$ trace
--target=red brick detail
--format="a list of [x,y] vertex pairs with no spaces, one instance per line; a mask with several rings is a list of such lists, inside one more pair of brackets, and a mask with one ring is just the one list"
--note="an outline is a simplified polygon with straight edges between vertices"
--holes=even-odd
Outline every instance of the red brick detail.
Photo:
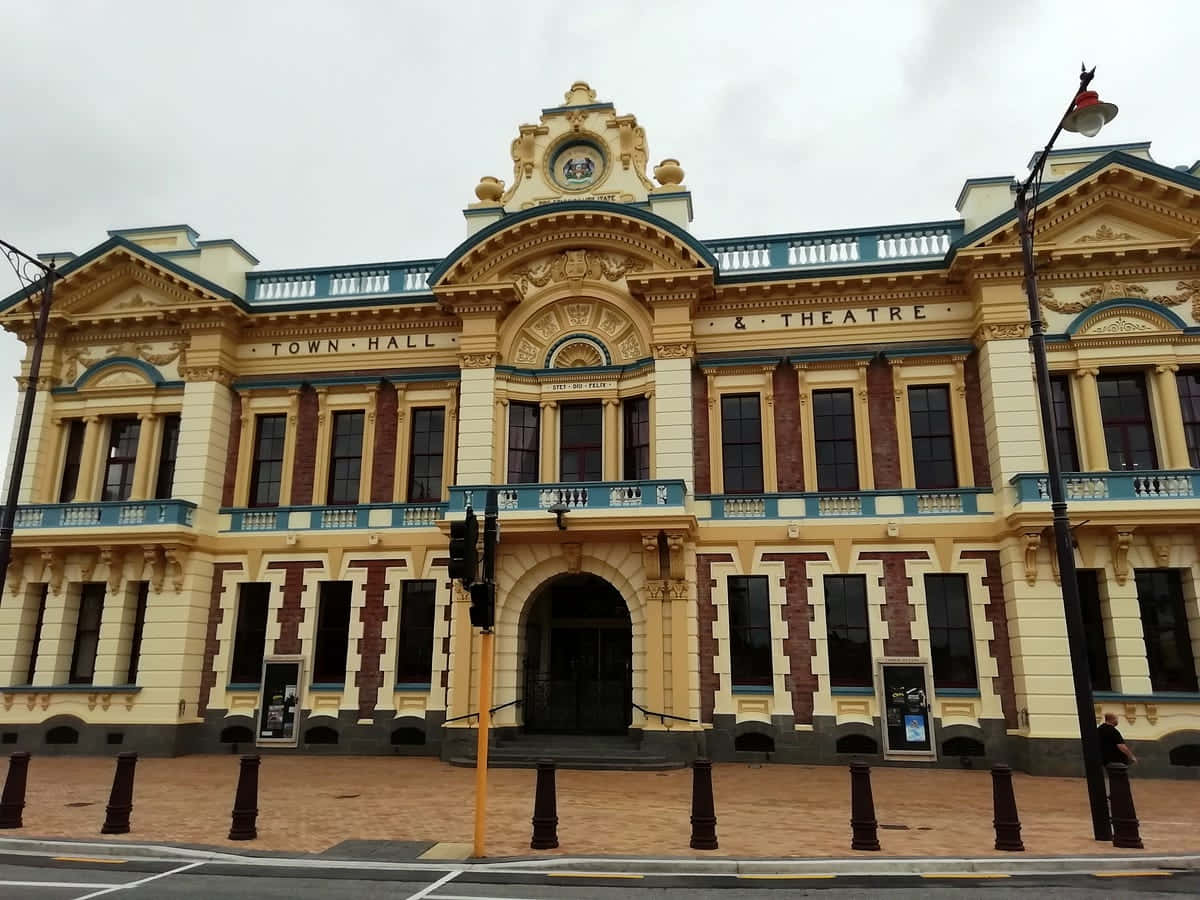
[[[442,638],[442,652],[448,661],[451,650],[451,632],[453,616],[453,600],[444,606],[443,617],[444,621],[449,624],[446,637]],[[438,567],[447,568],[450,561],[448,557],[437,557],[431,561],[430,566],[434,568]],[[440,686],[444,689],[448,689],[448,666],[443,668],[440,674]],[[448,581],[443,585],[448,589],[453,590],[453,582]]]
[[711,491],[711,482],[709,444],[709,403],[707,377],[698,369],[694,369],[692,380],[692,407],[695,492],[701,494]]
[[860,553],[860,560],[878,560],[883,562],[883,577],[881,581],[885,591],[885,602],[881,619],[889,624],[889,637],[884,640],[884,655],[889,656],[918,656],[917,644],[912,635],[913,608],[910,603],[908,588],[912,586],[912,580],[906,574],[906,560],[926,560],[930,557],[926,551],[880,551]]
[[728,563],[734,561],[730,554],[697,554],[697,583],[699,642],[700,717],[702,722],[712,722],[715,703],[715,694],[720,685],[719,676],[714,670],[714,666],[717,644],[714,628],[716,612],[711,589],[717,584],[711,577],[711,565],[715,563]]
[[394,499],[395,455],[398,429],[398,420],[397,416],[398,400],[397,392],[392,384],[384,382],[378,392],[376,402],[376,414],[370,492],[370,503],[391,503]]
[[235,485],[237,472],[242,423],[241,419],[242,405],[240,395],[234,391],[232,400],[230,426],[221,503],[225,507],[233,506],[235,501]]
[[1015,694],[1013,668],[999,551],[993,550],[962,551],[961,560],[980,559],[985,561],[986,576],[983,582],[989,593],[989,601],[985,609],[985,616],[993,629],[993,639],[989,641],[989,653],[996,662],[998,675],[993,678],[993,690],[1000,696],[1006,727],[1018,728],[1018,717]]
[[795,724],[811,724],[813,715],[813,696],[818,687],[818,677],[812,672],[812,660],[817,647],[810,628],[813,618],[813,609],[807,598],[807,590],[811,586],[805,569],[809,561],[828,562],[827,553],[772,553],[763,555],[763,562],[785,562],[785,576],[781,583],[786,592],[784,618],[789,634],[784,640],[784,651],[789,660],[790,673],[785,678],[785,686],[791,695],[794,720]]
[[360,568],[368,571],[364,590],[364,603],[360,612],[360,620],[363,624],[363,635],[358,641],[357,648],[360,658],[359,668],[355,675],[355,684],[359,687],[358,715],[360,719],[373,718],[382,684],[382,675],[380,663],[385,644],[383,636],[383,625],[387,617],[385,595],[389,587],[387,583],[387,573],[389,568],[407,568],[407,562],[402,559],[374,559],[350,561],[347,568]]
[[243,569],[241,562],[214,562],[212,586],[210,596],[210,605],[206,628],[204,656],[198,702],[198,713],[202,718],[207,710],[211,691],[216,682],[215,661],[219,648],[217,636],[218,627],[223,621],[223,611],[220,604],[220,599],[225,590],[223,583],[225,572]]
[[774,416],[778,487],[779,491],[804,491],[804,469],[802,455],[802,434],[798,403],[799,393],[797,373],[791,365],[784,360],[773,372],[773,408],[767,411]]
[[317,438],[317,420],[319,408],[316,392],[310,387],[305,386],[299,396],[295,443],[295,451],[293,469],[293,478],[290,501],[292,505],[307,505],[313,503],[313,487]]
[[978,359],[977,355],[973,354],[965,361],[964,370],[965,396],[967,411],[969,439],[972,457],[973,477],[976,486],[987,487],[991,485],[991,480],[988,449],[986,438]]
[[867,372],[868,404],[870,419],[874,480],[876,489],[900,489],[900,469],[893,379],[890,367],[883,359],[875,359],[868,365]]
[[299,636],[299,624],[304,621],[305,613],[301,606],[301,595],[305,592],[304,573],[306,569],[324,567],[324,562],[311,560],[297,561],[288,560],[268,563],[267,570],[281,570],[285,571],[282,602],[277,614],[277,620],[281,626],[280,637],[276,640],[274,654],[299,654],[301,650],[301,642]]

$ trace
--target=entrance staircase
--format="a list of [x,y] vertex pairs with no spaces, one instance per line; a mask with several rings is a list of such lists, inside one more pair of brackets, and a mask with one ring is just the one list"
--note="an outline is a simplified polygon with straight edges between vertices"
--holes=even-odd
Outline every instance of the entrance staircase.
[[[559,769],[626,771],[655,771],[682,768],[685,763],[648,750],[642,750],[639,739],[628,736],[594,735],[521,734],[515,737],[492,741],[488,755],[489,768],[535,768],[540,760],[551,760]],[[449,762],[456,766],[475,767],[476,755],[473,751],[468,755],[451,758]]]

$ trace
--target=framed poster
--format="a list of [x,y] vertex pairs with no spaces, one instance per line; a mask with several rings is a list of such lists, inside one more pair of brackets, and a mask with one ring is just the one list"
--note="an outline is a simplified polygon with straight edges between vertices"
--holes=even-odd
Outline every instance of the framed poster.
[[300,707],[303,661],[302,656],[277,656],[264,659],[256,724],[256,743],[260,745],[296,747],[298,743],[297,720]]
[[878,684],[885,758],[917,759],[936,760],[936,746],[933,733],[931,675],[928,662],[922,659],[886,658],[879,661]]

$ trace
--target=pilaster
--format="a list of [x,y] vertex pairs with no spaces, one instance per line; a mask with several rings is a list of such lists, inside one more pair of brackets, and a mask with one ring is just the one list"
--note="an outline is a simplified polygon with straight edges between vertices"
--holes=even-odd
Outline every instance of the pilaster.
[[1098,368],[1085,368],[1076,369],[1076,386],[1078,394],[1080,419],[1077,430],[1082,439],[1082,456],[1081,465],[1085,471],[1108,471],[1108,461],[1097,382]]
[[619,416],[620,402],[617,398],[604,398],[602,402],[603,406],[603,431],[602,435],[603,453],[603,479],[607,481],[621,481],[620,461],[621,457],[620,424]]
[[157,461],[161,439],[161,417],[153,412],[138,412],[139,431],[132,486],[130,496],[130,500],[144,500],[150,496],[150,484]]
[[105,453],[102,452],[101,445],[106,424],[98,415],[87,415],[83,417],[85,424],[85,430],[75,497],[75,501],[93,501],[98,499],[99,486]]
[[539,405],[540,410],[539,433],[539,480],[544,483],[558,482],[558,406],[556,402],[542,400]]
[[[195,523],[196,530],[214,530],[216,525],[216,512],[220,505],[225,472],[225,452],[228,444],[232,406],[232,393],[227,385],[230,378],[224,376],[221,380],[189,381],[185,384],[173,495],[196,504]],[[286,481],[288,469],[285,459],[284,477]]]
[[1182,409],[1178,391],[1177,374],[1180,367],[1176,364],[1160,364],[1155,367],[1154,385],[1159,407],[1159,418],[1165,453],[1163,469],[1183,469],[1191,467],[1183,423]]

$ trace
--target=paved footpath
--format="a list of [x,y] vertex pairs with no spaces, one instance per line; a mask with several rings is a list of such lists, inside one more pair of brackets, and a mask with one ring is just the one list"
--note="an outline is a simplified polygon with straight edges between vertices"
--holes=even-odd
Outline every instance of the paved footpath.
[[[274,851],[338,854],[330,849],[346,841],[412,842],[413,856],[438,844],[454,858],[453,846],[468,847],[472,836],[474,771],[422,758],[263,755],[260,777],[258,840],[246,844],[227,841],[239,759],[234,755],[139,760],[129,840],[229,848],[235,852]],[[534,853],[529,848],[535,772],[499,768],[490,772],[488,857],[599,855],[652,857],[880,857],[849,851],[849,778],[846,768],[777,765],[716,764],[712,769],[720,849],[715,854],[688,850],[691,772],[558,772],[559,850]],[[1008,856],[994,852],[989,772],[878,768],[871,771],[883,855],[933,857]],[[115,764],[110,758],[33,757],[23,827],[0,836],[98,840]],[[1130,854],[1092,841],[1083,780],[1015,775],[1014,786],[1028,855]],[[1200,781],[1135,779],[1132,786],[1147,854],[1200,854]]]

